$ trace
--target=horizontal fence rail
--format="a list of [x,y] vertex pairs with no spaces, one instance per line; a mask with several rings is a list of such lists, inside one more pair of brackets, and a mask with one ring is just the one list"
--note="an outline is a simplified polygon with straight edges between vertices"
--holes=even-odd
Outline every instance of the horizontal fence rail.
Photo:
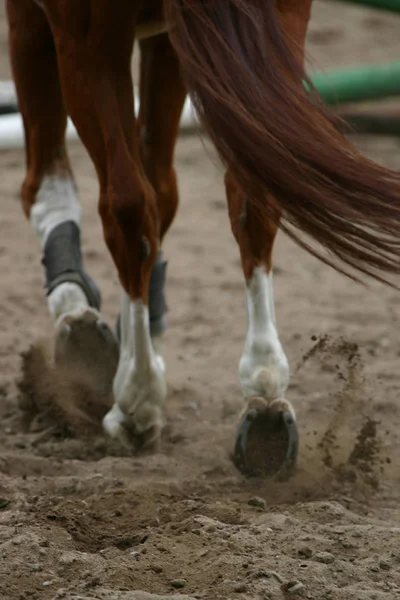
[[396,114],[384,114],[372,112],[362,112],[358,113],[354,111],[343,111],[340,115],[344,120],[346,125],[344,129],[344,133],[366,134],[384,136],[400,136],[400,111]]
[[[330,104],[335,104],[348,103],[386,98],[394,96],[400,96],[400,61],[392,61],[394,62],[372,65],[366,65],[337,69],[332,69],[324,73],[313,74],[311,78],[318,92],[325,101]],[[400,35],[400,22],[399,24],[399,37]]]
[[[371,65],[363,65],[345,68],[332,69],[325,72],[312,74],[311,79],[317,91],[324,101],[332,105],[348,104],[387,98],[400,95],[400,60],[381,64]],[[19,114],[14,85],[13,81],[0,81],[0,128],[0,149],[22,147],[24,143],[24,138],[21,115]],[[390,116],[386,116],[380,121],[378,115],[357,117],[353,114],[350,123],[357,130],[364,132],[387,134],[399,135],[398,114],[396,118],[391,131]],[[400,0],[329,0],[337,2],[349,2],[356,4],[393,10],[400,13]],[[191,130],[199,125],[189,98],[184,107],[181,122],[181,130]],[[68,120],[67,139],[77,139],[77,133],[71,121]],[[138,95],[135,89],[136,102],[134,107],[138,109]]]

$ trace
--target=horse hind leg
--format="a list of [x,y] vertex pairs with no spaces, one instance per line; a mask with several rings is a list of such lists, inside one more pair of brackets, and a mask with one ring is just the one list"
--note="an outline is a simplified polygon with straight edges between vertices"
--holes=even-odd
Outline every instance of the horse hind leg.
[[38,235],[42,248],[49,310],[56,324],[55,361],[81,369],[88,366],[99,388],[108,392],[110,388],[118,354],[118,347],[111,331],[100,316],[100,293],[96,285],[83,268],[80,240],[81,206],[65,147],[65,132],[67,120],[59,79],[56,55],[52,35],[44,13],[32,0],[7,0],[7,10],[9,25],[9,43],[12,68],[25,129],[27,170],[22,189],[22,202],[24,211]]
[[[246,198],[246,192],[239,186],[232,171],[227,172],[225,182],[232,231],[239,246],[245,279],[248,326],[244,350],[239,365],[239,377],[245,401],[236,439],[234,459],[236,465],[245,475],[285,477],[293,473],[297,457],[299,443],[295,412],[285,396],[289,383],[289,364],[279,338],[275,315],[272,270],[272,252],[281,214],[273,197],[269,195],[264,199],[271,211],[260,214]],[[307,27],[310,16],[311,0],[300,2],[296,0],[277,0],[277,9],[282,28],[294,43],[293,51],[303,60]]]
[[234,459],[237,467],[248,476],[283,476],[291,473],[297,457],[298,441],[295,414],[285,395],[289,382],[289,364],[280,341],[276,324],[272,280],[272,250],[277,231],[280,214],[271,196],[267,201],[275,215],[268,217],[257,214],[246,198],[232,173],[228,172],[226,176],[226,189],[232,230],[239,246],[246,283],[245,287],[248,319],[248,326],[244,349],[239,365],[239,377],[246,404],[242,413],[236,442]]

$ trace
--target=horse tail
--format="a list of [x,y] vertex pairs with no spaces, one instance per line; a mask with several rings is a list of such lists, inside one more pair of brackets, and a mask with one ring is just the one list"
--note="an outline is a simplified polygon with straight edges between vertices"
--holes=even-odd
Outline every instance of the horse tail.
[[[336,269],[354,278],[354,269],[386,282],[389,273],[400,273],[400,174],[376,164],[361,155],[342,134],[338,125],[318,97],[304,71],[301,49],[295,47],[284,35],[275,0],[225,0],[221,1],[191,0],[165,0],[171,41],[179,58],[192,100],[201,121],[226,166],[231,169],[253,208],[277,221],[276,204],[268,201],[268,193],[273,196],[284,214],[278,225],[299,244]],[[302,234],[310,236],[328,251],[309,243]]]

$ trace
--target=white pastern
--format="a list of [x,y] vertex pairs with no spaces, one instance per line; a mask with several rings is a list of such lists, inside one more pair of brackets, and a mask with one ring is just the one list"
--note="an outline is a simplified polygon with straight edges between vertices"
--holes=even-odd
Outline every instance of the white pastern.
[[106,432],[113,437],[119,438],[122,442],[126,442],[126,433],[125,426],[133,425],[135,433],[140,434],[152,430],[154,439],[160,433],[163,422],[163,411],[167,390],[165,376],[165,365],[162,357],[155,352],[150,335],[148,307],[140,300],[132,302],[127,294],[122,290],[121,301],[121,333],[120,356],[118,368],[113,387],[115,401],[115,405],[104,418],[103,425]]
[[[35,203],[31,209],[30,220],[39,237],[43,249],[49,235],[55,227],[66,221],[73,221],[80,227],[82,210],[74,181],[69,175],[48,175],[43,178],[40,188],[37,193]],[[48,297],[49,311],[56,321],[61,315],[89,307],[89,303],[81,287],[75,283],[61,283]]]
[[239,364],[239,375],[244,397],[259,396],[272,400],[284,397],[289,381],[289,364],[280,342],[276,328],[273,289],[272,274],[267,274],[263,267],[258,267],[254,269],[253,275],[246,288],[246,295],[248,315],[248,327],[244,351]]
[[57,286],[48,296],[48,305],[50,313],[55,321],[63,315],[89,308],[89,303],[85,294],[80,286],[74,283],[64,282]]

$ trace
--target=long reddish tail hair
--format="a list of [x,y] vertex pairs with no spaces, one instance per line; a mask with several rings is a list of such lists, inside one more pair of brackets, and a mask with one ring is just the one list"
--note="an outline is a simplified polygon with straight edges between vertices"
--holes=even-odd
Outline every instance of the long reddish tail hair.
[[[171,40],[180,60],[194,106],[225,164],[232,169],[254,207],[276,220],[275,209],[268,202],[268,193],[273,195],[283,211],[280,227],[301,245],[333,267],[354,277],[353,268],[385,282],[388,273],[400,273],[400,174],[380,166],[361,156],[339,130],[328,111],[312,92],[311,82],[307,93],[301,82],[307,79],[302,62],[284,35],[274,0],[165,0]],[[303,231],[327,249],[328,253],[308,244],[302,236]]]

